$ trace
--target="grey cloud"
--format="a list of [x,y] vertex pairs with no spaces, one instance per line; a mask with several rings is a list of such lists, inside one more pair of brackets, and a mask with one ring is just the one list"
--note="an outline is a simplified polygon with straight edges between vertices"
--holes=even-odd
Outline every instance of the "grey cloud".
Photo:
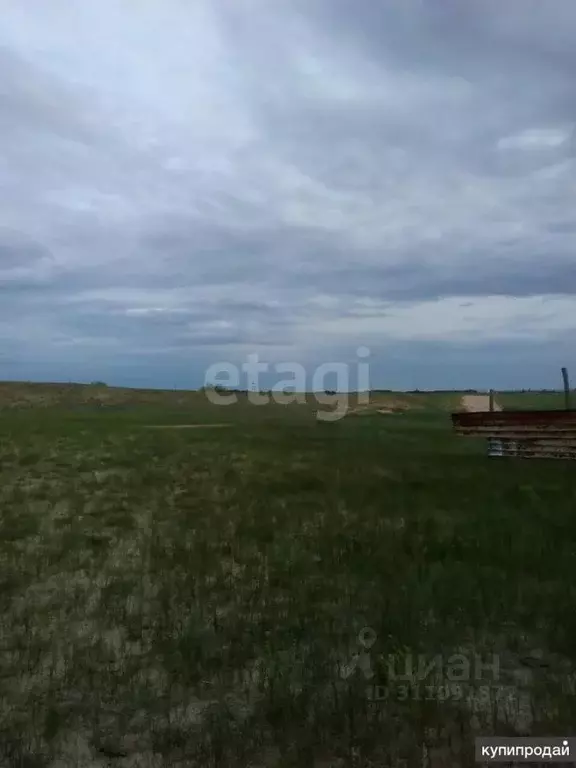
[[52,255],[50,250],[25,234],[9,228],[0,228],[0,276],[3,269],[18,267],[27,267],[32,266],[43,260],[52,260]]
[[[84,6],[70,13],[59,3],[34,18],[8,8],[0,42],[0,350],[14,359],[65,355],[71,367],[86,368],[86,349],[129,377],[124,361],[137,355],[139,371],[151,349],[174,350],[171,370],[178,371],[177,350],[200,350],[198,367],[225,347],[293,348],[291,353],[309,359],[348,354],[312,332],[316,323],[368,315],[357,303],[369,299],[400,306],[446,297],[476,299],[496,295],[517,298],[550,294],[576,296],[576,263],[573,256],[575,159],[573,87],[576,64],[572,38],[576,9],[570,1],[470,0],[357,2],[330,0],[183,6],[168,0],[135,14],[104,0],[97,11]],[[431,369],[413,362],[409,348],[397,347],[394,365],[431,378]],[[507,353],[496,347],[485,363],[494,367]],[[441,353],[430,341],[426,351],[431,360]],[[452,359],[453,339],[444,345],[444,355]],[[148,53],[154,41],[154,67]]]

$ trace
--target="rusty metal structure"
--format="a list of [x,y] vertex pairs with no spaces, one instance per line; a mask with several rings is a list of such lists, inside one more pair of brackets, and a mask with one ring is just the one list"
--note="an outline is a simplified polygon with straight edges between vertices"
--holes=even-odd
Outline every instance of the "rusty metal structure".
[[504,457],[566,459],[576,460],[576,409],[564,409],[566,410],[458,412],[450,414],[456,434],[464,436],[483,437],[488,440],[488,455],[492,457]]

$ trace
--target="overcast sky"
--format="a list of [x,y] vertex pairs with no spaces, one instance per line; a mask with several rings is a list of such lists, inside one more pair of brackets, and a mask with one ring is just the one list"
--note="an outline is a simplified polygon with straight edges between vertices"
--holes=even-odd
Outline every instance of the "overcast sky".
[[198,387],[209,365],[218,361],[240,364],[253,352],[271,363],[298,361],[312,374],[321,363],[355,361],[358,346],[369,347],[373,386],[384,388],[518,387],[561,386],[560,365],[576,366],[576,47],[575,0],[141,0],[2,0],[0,34],[0,379],[103,381],[137,386]]

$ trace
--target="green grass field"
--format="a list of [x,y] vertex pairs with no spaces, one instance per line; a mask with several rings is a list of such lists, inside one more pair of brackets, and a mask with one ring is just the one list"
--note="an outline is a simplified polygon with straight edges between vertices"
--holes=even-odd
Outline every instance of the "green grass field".
[[[487,459],[483,442],[452,436],[448,411],[457,396],[414,395],[420,407],[400,415],[366,415],[323,424],[314,418],[314,406],[213,406],[201,395],[135,395],[112,408],[97,408],[80,396],[57,403],[39,394],[32,407],[0,409],[0,766],[65,766],[254,766],[408,766],[473,765],[472,739],[475,734],[566,734],[575,723],[576,593],[576,483],[573,463]],[[200,424],[227,423],[225,428],[149,429],[150,425]],[[505,407],[515,407],[522,395],[500,397]]]

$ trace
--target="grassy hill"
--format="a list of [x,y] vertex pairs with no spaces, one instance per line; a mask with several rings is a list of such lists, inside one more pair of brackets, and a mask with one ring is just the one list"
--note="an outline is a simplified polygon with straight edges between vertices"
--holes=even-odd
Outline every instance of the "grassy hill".
[[[111,387],[100,384],[0,382],[0,408],[55,407],[73,408],[84,407],[98,407],[113,408],[147,406],[166,408],[209,408],[210,404],[202,391],[166,390]],[[459,391],[445,392],[394,392],[372,391],[370,399],[375,406],[384,408],[398,406],[402,409],[422,409],[436,411],[449,411],[458,409],[462,397],[466,392]],[[533,409],[562,408],[564,404],[563,392],[507,392],[495,394],[497,399],[504,409]],[[238,393],[240,403],[247,403],[247,393]],[[350,394],[350,407],[355,407],[355,394]],[[313,396],[307,395],[310,406],[315,402]]]
[[[201,393],[119,389],[76,385],[0,384],[3,408],[0,420],[0,765],[45,768],[65,766],[253,768],[420,765],[426,750],[439,749],[446,765],[474,766],[473,738],[478,732],[506,735],[519,732],[565,735],[575,721],[576,502],[572,463],[487,459],[483,442],[454,436],[447,415],[460,393],[377,393],[374,400],[412,405],[401,417],[371,415],[326,424],[315,419],[315,405],[253,407],[245,398],[219,409]],[[365,648],[368,627],[370,678],[354,665]],[[514,395],[506,402],[539,405],[549,396]],[[204,423],[205,429],[148,428]]]

